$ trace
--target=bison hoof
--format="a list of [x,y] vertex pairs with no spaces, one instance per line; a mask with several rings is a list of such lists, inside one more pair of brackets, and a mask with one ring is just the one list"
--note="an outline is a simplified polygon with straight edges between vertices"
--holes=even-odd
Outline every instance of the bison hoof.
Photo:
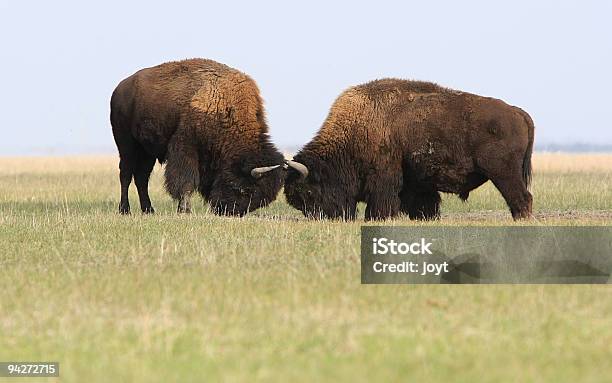
[[520,220],[530,219],[533,217],[531,213],[532,212],[530,212],[526,210],[521,210],[523,211],[513,212],[512,211],[512,216],[515,221]]
[[142,209],[142,213],[145,214],[154,214],[155,212],[154,208],[151,205],[150,207],[144,208]]
[[527,220],[533,218],[533,216],[531,214],[527,213],[526,214],[522,214],[514,216],[513,215],[513,220],[517,221],[520,220]]
[[128,206],[120,205],[119,208],[119,213],[123,215],[129,215],[130,213],[130,208],[128,204]]

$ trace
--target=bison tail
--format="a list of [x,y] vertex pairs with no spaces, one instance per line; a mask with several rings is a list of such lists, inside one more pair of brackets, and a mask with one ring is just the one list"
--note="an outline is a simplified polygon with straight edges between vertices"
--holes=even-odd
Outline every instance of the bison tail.
[[531,182],[532,176],[532,165],[531,160],[533,148],[534,138],[534,131],[535,129],[534,124],[531,118],[527,113],[523,111],[523,116],[527,124],[528,128],[528,143],[525,154],[523,160],[523,164],[522,168],[523,172],[523,180],[527,188],[529,188]]

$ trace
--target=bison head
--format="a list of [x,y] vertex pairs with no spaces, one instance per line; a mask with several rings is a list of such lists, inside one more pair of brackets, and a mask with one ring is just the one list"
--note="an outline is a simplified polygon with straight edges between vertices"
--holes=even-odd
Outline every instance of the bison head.
[[354,219],[356,212],[356,201],[354,197],[350,197],[349,192],[353,188],[347,185],[345,175],[338,167],[326,162],[298,154],[293,161],[287,161],[286,166],[287,172],[284,191],[289,204],[303,213],[306,217],[316,219],[322,218],[343,219]]
[[283,184],[282,155],[275,151],[267,155],[260,153],[256,156],[249,155],[235,161],[228,166],[220,170],[211,187],[207,197],[214,212],[219,215],[233,215],[242,216],[249,212],[265,206],[274,200]]

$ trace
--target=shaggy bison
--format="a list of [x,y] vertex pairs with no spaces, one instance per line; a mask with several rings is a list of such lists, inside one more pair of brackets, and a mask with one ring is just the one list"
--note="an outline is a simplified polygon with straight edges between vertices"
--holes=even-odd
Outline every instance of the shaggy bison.
[[284,158],[270,142],[261,98],[255,82],[245,74],[220,63],[203,59],[176,61],[141,70],[121,82],[114,91],[111,100],[111,125],[120,156],[121,203],[119,207],[120,213],[129,213],[128,189],[133,176],[138,192],[142,211],[149,214],[154,211],[148,193],[148,180],[156,160],[165,164],[165,186],[170,195],[178,202],[178,212],[190,212],[190,197],[196,190],[206,199],[217,214],[242,215],[273,201],[282,185],[283,173],[280,168]]
[[395,216],[400,212],[407,213],[411,219],[435,219],[439,217],[440,192],[454,193],[466,201],[470,192],[490,179],[505,198],[514,219],[530,217],[533,199],[527,188],[531,177],[531,158],[534,136],[534,125],[529,115],[522,110],[495,99],[447,89],[431,83],[393,79],[382,79],[348,89],[335,101],[327,118],[315,138],[298,152],[285,181],[285,192],[288,202],[307,216],[355,219],[357,201],[367,202],[366,219],[382,219]]

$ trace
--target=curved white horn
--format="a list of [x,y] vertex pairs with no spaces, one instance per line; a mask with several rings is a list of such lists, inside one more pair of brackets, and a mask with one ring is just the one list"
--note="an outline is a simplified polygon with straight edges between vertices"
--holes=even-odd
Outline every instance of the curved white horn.
[[307,177],[309,173],[308,168],[304,165],[298,162],[290,160],[285,160],[286,164],[297,171],[301,174],[302,178],[306,178]]
[[250,173],[252,177],[256,178],[256,179],[261,177],[266,173],[279,167],[281,166],[279,165],[273,165],[275,166],[270,166],[253,168]]

